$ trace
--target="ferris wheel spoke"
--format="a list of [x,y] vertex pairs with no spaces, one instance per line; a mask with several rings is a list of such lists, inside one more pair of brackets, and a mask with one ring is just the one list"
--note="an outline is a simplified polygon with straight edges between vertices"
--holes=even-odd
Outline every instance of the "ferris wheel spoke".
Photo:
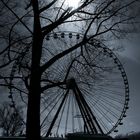
[[[110,106],[116,110],[121,112],[122,110],[121,111],[122,107],[121,109],[120,106],[117,107],[114,103],[114,106],[112,102],[111,103],[107,100],[102,99],[101,96],[96,95],[98,96],[95,95],[93,96],[94,95],[88,92],[90,91],[85,91],[86,96],[84,97],[89,98],[89,101],[91,98],[92,102],[92,103],[94,107],[99,100],[102,101],[98,103],[102,103],[104,105],[108,105],[110,108]],[[118,109],[120,108],[120,110]],[[97,102],[96,103],[96,101],[97,101]]]
[[[96,97],[100,96],[100,98],[104,98],[104,96],[106,96],[103,91],[103,94],[100,90],[99,93],[97,92],[94,93],[89,91],[89,89],[82,89],[82,91],[84,91],[87,96],[92,96],[88,99],[93,98],[95,97],[93,96],[98,96]],[[103,95],[103,96],[102,97],[102,95]]]
[[[116,114],[113,110],[112,112],[108,106],[105,105],[107,104],[103,104],[103,103],[99,101],[97,106],[99,106],[105,110],[109,113],[110,113],[110,115],[114,117],[116,119],[120,118],[119,117],[118,114]],[[90,108],[94,108],[94,106],[92,102],[88,99],[89,105],[90,106],[92,107]]]
[[[98,102],[98,106],[99,104],[101,108],[102,107],[105,111],[107,111],[113,116],[117,119],[118,117],[118,115],[114,113],[114,112],[110,110],[108,106],[105,106],[107,105],[100,102]],[[91,107],[92,109],[93,107],[93,105],[91,101],[89,99],[88,102]]]
[[56,113],[53,119],[49,128],[47,132],[46,137],[48,137],[51,131],[56,120],[62,107],[67,96],[69,92],[69,90],[67,90],[62,100]]
[[[103,99],[105,97],[111,99],[109,100],[115,101],[121,104],[125,103],[123,102],[124,97],[121,95],[117,96],[116,94],[115,96],[115,91],[106,90],[99,88],[95,88],[95,92],[94,95],[102,95]],[[120,97],[123,97],[123,99],[120,100]],[[99,89],[101,90],[98,90]],[[97,91],[99,92],[96,92]]]
[[[56,95],[55,93],[51,93],[52,95],[49,98],[45,99],[45,103],[47,103],[47,106],[45,106],[45,108],[42,110],[40,114],[43,114],[45,110],[47,110],[49,106],[50,108],[51,104],[53,104],[54,99],[56,101],[56,100],[59,96],[61,97],[62,96],[61,94],[63,93],[60,92],[60,93],[58,92],[59,94]],[[61,96],[60,95],[61,95]],[[44,97],[45,98],[45,97]],[[59,100],[58,101],[59,101]],[[56,103],[57,103],[57,102]]]
[[[108,110],[104,111],[103,107],[102,109],[98,104],[96,107],[95,105],[95,108],[104,118],[106,120],[106,126],[109,126],[107,124],[112,125],[110,126],[114,126],[112,124],[115,122],[111,119],[109,119],[111,118],[107,116],[108,112]],[[98,120],[103,120],[101,118]]]
[[[117,96],[122,96],[123,98],[123,91],[122,93],[120,88],[120,91],[116,91],[114,88],[114,90],[106,87],[103,88],[102,86],[98,86],[94,88],[96,89],[94,90],[99,90],[100,88],[100,90],[105,92],[105,94],[107,94],[111,95],[109,94]],[[118,88],[119,88],[119,87],[118,86]]]
[[104,99],[105,98],[109,99],[120,104],[123,104],[123,100],[120,100],[120,99],[107,94],[106,95],[104,91],[102,91],[97,94],[101,95]]
[[[103,118],[104,119],[100,118],[102,117],[98,118],[99,123],[100,122],[104,120],[104,124],[106,125],[106,129],[109,129],[108,124],[108,123],[111,124],[113,123],[113,120],[109,119],[107,116],[108,111],[106,110],[105,112],[101,107],[100,109],[98,105],[97,107],[96,105],[95,110],[97,110],[99,113]],[[95,113],[95,112],[94,111],[94,113]]]
[[[121,103],[120,105],[116,104],[115,103],[110,101],[111,100],[107,100],[106,98],[100,98],[100,102],[101,101],[105,104],[109,105],[109,106],[117,111],[121,112],[122,111],[122,107],[120,107]],[[122,103],[122,105],[123,105],[123,104]]]
[[[46,116],[43,120],[41,124],[41,128],[42,127],[44,123],[48,118],[51,113],[55,108],[56,106],[62,98],[63,96],[63,94],[58,94],[60,95],[59,99],[57,95],[57,97],[58,99],[54,101],[56,101],[54,105],[52,106],[50,110],[48,110],[48,108],[51,104],[47,106],[45,110],[47,110],[48,111]],[[52,101],[51,103],[53,103]],[[46,112],[45,111],[45,113],[46,113]]]
[[60,118],[58,124],[57,131],[56,129],[56,133],[57,135],[60,127],[60,126],[64,113],[64,112],[66,105],[68,97],[67,99],[66,97],[66,99],[61,112],[60,113]]
[[104,128],[104,133],[106,133],[110,130],[109,129],[103,120],[99,117],[102,117],[98,115],[100,113],[98,111],[93,108],[93,112],[96,114],[97,118],[97,120],[98,120],[100,125],[101,125],[102,128]]
[[[106,124],[108,127],[109,129],[112,125],[113,128],[115,126],[115,122],[113,120],[115,119],[109,119],[113,117],[109,115],[107,111],[107,114],[104,114],[104,119],[106,120]],[[101,117],[100,120],[103,120]],[[95,109],[97,109],[100,107],[98,106],[99,107]],[[97,110],[99,111],[101,110]],[[100,112],[100,113],[101,113],[102,112]]]

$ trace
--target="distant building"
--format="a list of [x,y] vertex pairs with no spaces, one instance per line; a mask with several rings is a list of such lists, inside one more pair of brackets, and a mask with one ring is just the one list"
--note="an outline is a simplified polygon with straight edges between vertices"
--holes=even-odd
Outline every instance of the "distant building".
[[118,139],[114,139],[117,140],[130,140],[127,138],[116,138]]
[[[67,138],[57,137],[52,137],[46,138],[42,138],[42,140],[112,140],[114,139],[109,136],[105,135],[92,135],[81,133],[72,133],[70,134],[69,134],[65,137]],[[25,140],[25,137],[0,137],[0,140]]]
[[69,134],[65,137],[69,140],[113,140],[113,138],[109,136],[105,135],[95,135],[91,134],[90,136],[90,134],[80,133],[71,133]]
[[[65,138],[61,136],[62,137],[51,137],[45,138],[47,137],[42,138],[42,140],[115,140],[111,137],[106,135],[97,134],[95,135],[91,134],[87,134],[79,132],[75,133],[71,133],[67,134]],[[25,137],[0,137],[0,140],[25,140]],[[117,139],[120,140],[129,140],[127,139]]]

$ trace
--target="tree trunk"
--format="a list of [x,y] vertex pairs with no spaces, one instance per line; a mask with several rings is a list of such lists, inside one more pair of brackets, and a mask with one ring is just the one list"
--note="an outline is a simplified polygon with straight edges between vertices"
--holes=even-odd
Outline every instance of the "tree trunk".
[[[37,44],[37,41],[33,41],[35,42],[33,46],[33,48],[35,47],[36,52],[35,50],[34,56],[33,54],[32,57],[32,66],[31,71],[30,84],[29,89],[28,100],[27,117],[27,124],[26,129],[27,139],[30,140],[36,139],[39,140],[40,138],[40,99],[41,93],[40,80],[41,76],[40,71],[40,63],[39,63],[38,59],[40,60],[38,56],[37,51],[38,53],[40,52],[36,50],[37,47],[38,49],[38,46],[42,46],[40,41],[39,40]],[[38,61],[38,64],[37,62]]]
[[32,2],[33,6],[34,16],[34,27],[33,36],[32,53],[32,59],[31,72],[29,89],[28,100],[27,117],[26,134],[27,140],[32,140],[36,139],[37,140],[41,140],[40,135],[40,102],[41,90],[40,81],[41,77],[40,68],[40,64],[42,49],[43,40],[40,23],[38,8],[38,4],[37,0],[33,0]]
[[31,79],[30,92],[29,90],[28,101],[27,117],[27,121],[26,130],[27,140],[34,140],[32,139],[40,140],[40,77],[38,73],[39,72],[36,72],[32,73]]

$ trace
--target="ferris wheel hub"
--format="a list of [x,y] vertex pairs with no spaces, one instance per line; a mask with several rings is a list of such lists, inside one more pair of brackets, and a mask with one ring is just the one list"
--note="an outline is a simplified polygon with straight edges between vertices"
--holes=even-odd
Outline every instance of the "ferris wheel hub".
[[75,86],[76,82],[74,78],[73,77],[71,78],[66,81],[66,85],[67,89],[73,89]]

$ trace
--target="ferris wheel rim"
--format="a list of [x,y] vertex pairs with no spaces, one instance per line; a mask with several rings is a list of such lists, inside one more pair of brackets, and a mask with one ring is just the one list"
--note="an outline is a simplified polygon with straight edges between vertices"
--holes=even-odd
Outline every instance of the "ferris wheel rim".
[[[97,40],[96,39],[94,40],[89,41],[90,46],[91,45],[93,44],[95,45],[94,48],[97,44],[100,49],[101,49],[111,57],[114,62],[115,63],[116,63],[121,74],[121,75],[123,78],[125,90],[125,100],[123,109],[119,119],[118,120],[114,126],[107,134],[109,134],[114,131],[121,122],[124,117],[125,117],[126,111],[128,109],[129,95],[129,86],[127,77],[126,73],[122,64],[118,58],[112,50],[107,47],[102,43],[101,43]],[[63,35],[65,36],[65,35],[69,37],[69,38],[76,37],[76,39],[80,39],[78,38],[82,36],[82,34],[77,35],[79,34],[75,32],[74,33],[72,32],[66,32],[64,33],[66,34],[61,34],[64,32],[55,32],[57,33],[53,33],[48,36],[49,37],[54,37],[56,39],[58,37],[62,37],[63,39]],[[9,98],[10,98],[12,103],[15,104],[15,103],[12,97],[12,89],[10,86],[11,90],[10,88],[10,94]],[[15,66],[13,66],[13,69],[11,73],[11,76],[14,75],[14,72],[17,67]],[[12,82],[12,77],[11,79],[11,84]],[[16,66],[16,63],[15,64]]]
[[[100,49],[101,47],[104,51],[105,52],[109,54],[111,58],[112,57],[114,61],[114,63],[117,63],[118,67],[119,71],[120,70],[122,78],[123,77],[125,89],[125,98],[124,107],[120,116],[120,117],[114,126],[107,134],[109,134],[113,131],[115,131],[115,130],[118,125],[122,125],[122,121],[121,123],[122,120],[125,116],[126,110],[128,109],[129,95],[129,86],[126,73],[122,64],[118,58],[112,50],[107,47],[102,43],[101,43],[97,40],[95,39],[88,42],[90,42],[89,44],[95,43],[98,44],[102,44],[100,45]],[[62,37],[62,34],[68,36],[70,37],[68,38],[70,38],[74,37],[78,35],[78,33],[74,32],[57,32],[55,33],[50,35],[49,37],[55,37],[53,38],[57,37],[55,38],[60,37]],[[82,37],[82,34],[79,34],[80,37]]]

